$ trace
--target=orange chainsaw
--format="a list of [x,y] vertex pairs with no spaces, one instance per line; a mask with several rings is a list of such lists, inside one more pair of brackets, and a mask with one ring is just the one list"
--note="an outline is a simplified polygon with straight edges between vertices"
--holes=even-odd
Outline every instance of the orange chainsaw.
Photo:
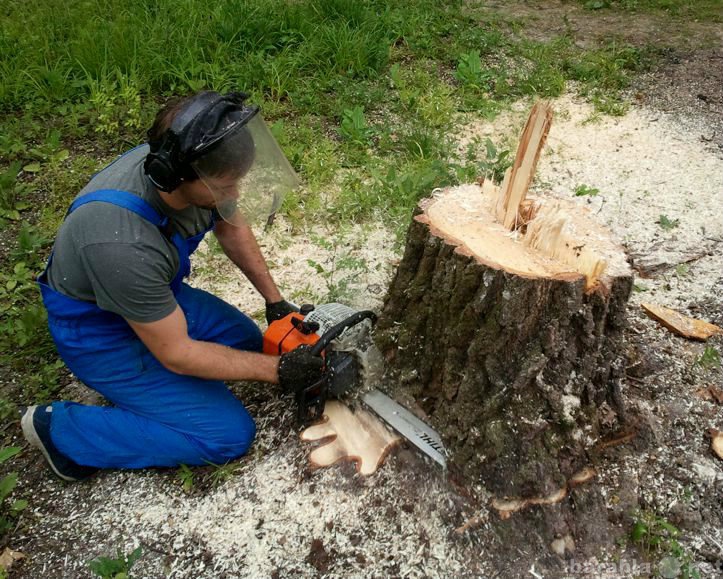
[[307,425],[322,419],[326,400],[331,397],[339,398],[352,391],[363,391],[359,398],[365,405],[390,426],[430,458],[446,468],[446,453],[440,436],[429,426],[399,404],[377,389],[369,389],[369,382],[376,382],[377,365],[381,366],[381,356],[374,346],[371,337],[371,331],[377,317],[371,310],[356,311],[349,307],[338,303],[316,305],[303,305],[298,313],[292,313],[270,324],[264,335],[264,354],[280,355],[303,345],[310,346],[312,354],[322,356],[325,364],[325,373],[317,383],[296,392],[297,410],[297,420],[300,425]]
[[[321,419],[327,398],[331,396],[337,398],[362,384],[361,369],[358,353],[362,342],[361,335],[366,336],[371,326],[377,319],[376,314],[370,310],[356,311],[344,305],[335,303],[317,306],[303,305],[298,313],[292,313],[270,324],[264,335],[263,350],[265,354],[278,355],[288,352],[302,345],[310,346],[312,355],[323,356],[325,364],[325,371],[321,380],[307,388],[296,391],[297,417],[299,424],[306,425]],[[354,327],[366,322],[364,331],[354,331]]]

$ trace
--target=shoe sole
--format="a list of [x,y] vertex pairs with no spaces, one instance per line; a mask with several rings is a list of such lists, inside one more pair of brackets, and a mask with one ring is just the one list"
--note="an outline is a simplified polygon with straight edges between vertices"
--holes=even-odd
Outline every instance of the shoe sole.
[[49,466],[56,475],[63,480],[70,482],[74,482],[78,479],[64,475],[58,471],[36,431],[34,427],[33,420],[35,412],[39,409],[37,406],[24,413],[21,419],[21,427],[26,440],[33,446],[37,448],[41,451]]

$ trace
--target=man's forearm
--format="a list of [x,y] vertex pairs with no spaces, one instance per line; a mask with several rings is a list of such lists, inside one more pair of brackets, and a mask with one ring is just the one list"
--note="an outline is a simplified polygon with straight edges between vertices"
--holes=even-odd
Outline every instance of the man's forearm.
[[251,228],[246,225],[240,226],[234,226],[224,223],[217,225],[216,235],[225,253],[242,271],[268,303],[280,301],[282,297],[268,269],[266,262]]
[[194,340],[189,340],[179,350],[173,361],[168,364],[169,369],[179,374],[190,375],[205,379],[218,380],[248,380],[278,383],[278,371],[279,357],[239,350],[216,343]]

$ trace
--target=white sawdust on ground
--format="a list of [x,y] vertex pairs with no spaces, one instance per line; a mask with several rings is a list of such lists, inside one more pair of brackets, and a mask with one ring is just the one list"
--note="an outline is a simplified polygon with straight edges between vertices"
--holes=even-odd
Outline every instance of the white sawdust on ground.
[[[485,548],[487,527],[483,525],[458,539],[450,532],[471,514],[439,473],[406,451],[392,456],[376,475],[363,480],[348,465],[312,472],[306,464],[306,449],[293,433],[290,402],[270,395],[258,385],[242,391],[259,423],[259,438],[251,455],[242,461],[236,474],[216,487],[201,485],[189,494],[184,493],[174,471],[108,472],[85,484],[64,485],[47,476],[30,499],[30,525],[16,545],[31,557],[22,567],[22,577],[86,577],[87,559],[144,544],[146,553],[134,570],[134,577],[212,578],[317,577],[327,572],[332,577],[441,577],[506,576]],[[675,380],[703,350],[700,344],[684,344],[635,312],[640,299],[685,309],[723,291],[723,258],[715,240],[723,238],[723,162],[720,151],[699,140],[706,127],[686,124],[652,111],[634,108],[625,117],[586,122],[593,116],[591,107],[569,96],[554,102],[557,113],[535,184],[536,191],[569,197],[579,184],[600,189],[596,197],[578,197],[625,243],[629,251],[651,262],[674,264],[659,277],[637,281],[644,291],[633,294],[631,316],[644,339],[654,339],[675,354],[667,357],[669,375]],[[381,225],[349,227],[340,237],[316,225],[306,235],[289,238],[282,219],[272,233],[260,237],[278,283],[295,301],[322,299],[331,291],[344,293],[343,282],[348,282],[345,301],[359,307],[379,307],[397,255],[393,234]],[[723,480],[723,463],[714,461],[702,441],[689,442],[691,428],[701,433],[711,425],[723,429],[721,412],[699,406],[706,402],[675,399],[666,388],[646,411],[660,414],[660,442],[666,445],[666,430],[680,429],[679,449],[657,449],[658,463],[682,459],[694,472],[690,484],[699,495],[715,492]],[[601,473],[601,483],[613,509],[616,497],[633,485],[653,505],[657,496],[670,505],[680,498],[683,484],[650,467],[650,460],[629,458]],[[193,282],[251,313],[260,313],[264,304],[245,280],[207,247]],[[523,102],[493,122],[472,121],[460,137],[463,143],[474,133],[514,142],[528,110]],[[704,519],[690,540],[693,547],[706,546],[708,539],[723,542],[720,529]],[[362,269],[343,267],[333,277],[320,275],[310,259],[329,273],[342,257],[363,260]],[[661,214],[680,223],[667,232],[656,222]],[[696,256],[683,272],[675,263]],[[674,404],[680,416],[665,419]],[[318,240],[337,241],[335,251]]]

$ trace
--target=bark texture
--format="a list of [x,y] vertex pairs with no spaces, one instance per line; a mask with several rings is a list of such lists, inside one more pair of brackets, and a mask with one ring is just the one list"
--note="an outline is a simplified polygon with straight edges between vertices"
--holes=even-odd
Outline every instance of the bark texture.
[[493,267],[434,234],[420,210],[410,225],[405,253],[388,292],[377,328],[376,341],[386,360],[388,391],[407,405],[417,409],[444,438],[452,468],[458,469],[471,482],[479,483],[496,496],[541,497],[565,486],[570,477],[588,464],[586,449],[594,439],[625,422],[619,389],[625,312],[632,285],[632,275],[614,278],[605,286],[586,294],[584,277],[568,276],[564,279],[527,278]]

